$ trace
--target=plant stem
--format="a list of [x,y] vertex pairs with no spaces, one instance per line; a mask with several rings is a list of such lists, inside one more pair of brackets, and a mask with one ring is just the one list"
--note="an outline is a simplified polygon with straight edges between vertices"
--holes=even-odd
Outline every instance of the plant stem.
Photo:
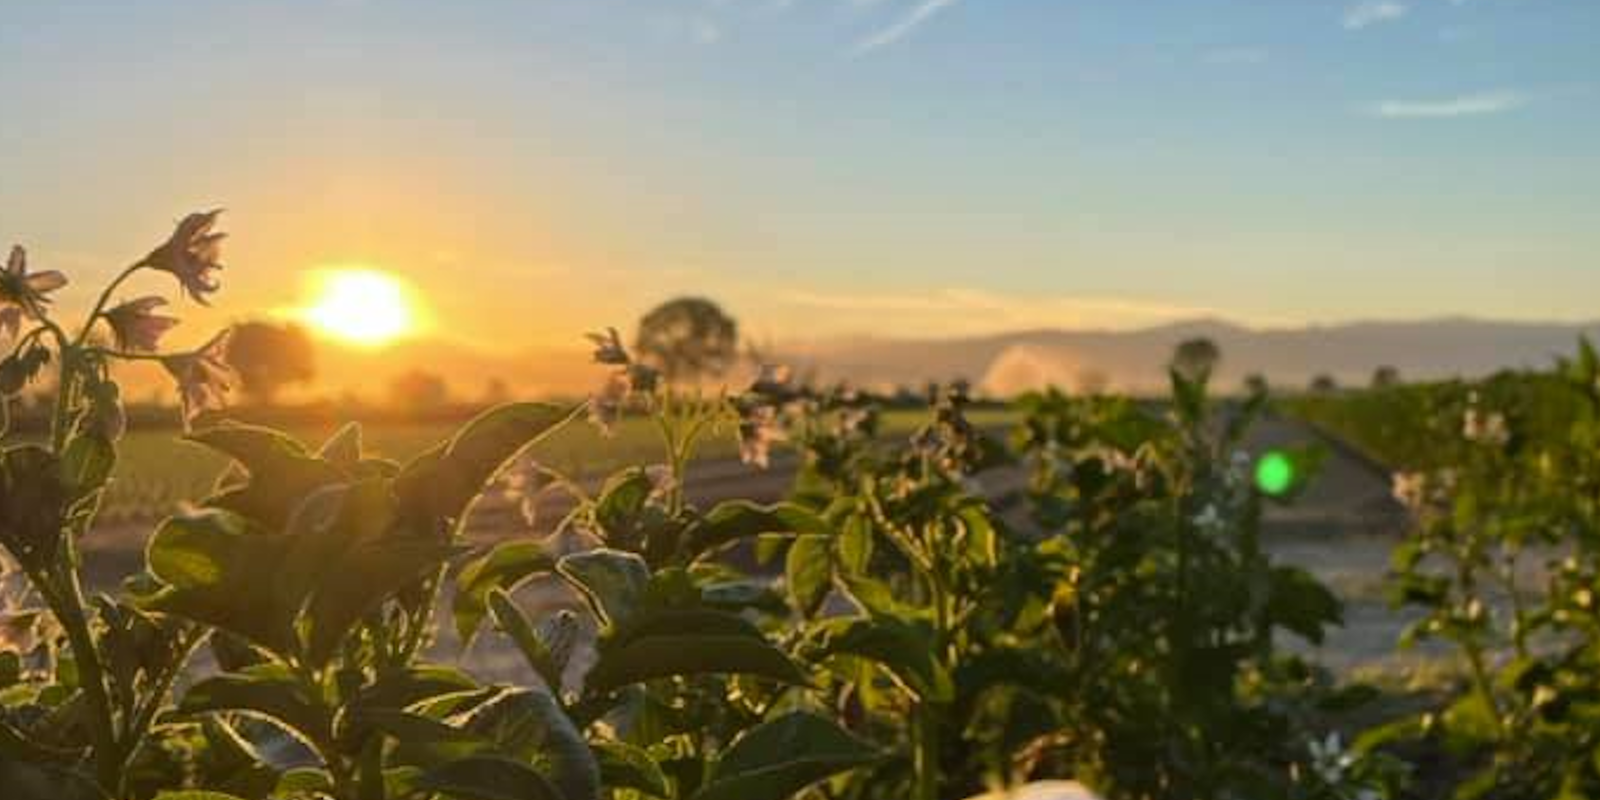
[[113,790],[120,786],[123,772],[123,758],[116,737],[115,721],[99,656],[88,623],[81,584],[75,569],[67,568],[61,578],[65,591],[56,597],[52,609],[69,641],[87,705],[92,718],[88,726],[93,745],[96,774],[102,788]]
[[105,308],[113,292],[134,273],[145,266],[142,261],[127,267],[114,278],[104,289],[99,296],[91,312],[85,319],[82,327],[74,340],[74,344],[80,346],[85,342]]
[[913,746],[914,800],[939,800],[938,720],[936,710],[927,701],[918,701],[913,712]]

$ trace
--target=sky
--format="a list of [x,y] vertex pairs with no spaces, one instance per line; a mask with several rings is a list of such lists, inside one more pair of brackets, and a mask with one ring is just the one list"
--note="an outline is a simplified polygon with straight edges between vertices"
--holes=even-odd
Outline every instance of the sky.
[[605,324],[626,327],[659,299],[698,293],[723,301],[753,337],[782,340],[850,335],[939,336],[1039,327],[1134,327],[1206,315],[1266,326],[1445,315],[1572,320],[1600,318],[1600,2],[1576,0],[444,0],[0,0],[0,242],[28,245],[36,269],[61,268],[73,277],[61,307],[82,306],[98,284],[154,245],[186,211],[227,207],[226,283],[211,312],[184,307],[186,337],[203,339],[208,325],[303,305],[308,274],[344,264],[392,271],[411,283],[436,336],[489,347],[558,345]]

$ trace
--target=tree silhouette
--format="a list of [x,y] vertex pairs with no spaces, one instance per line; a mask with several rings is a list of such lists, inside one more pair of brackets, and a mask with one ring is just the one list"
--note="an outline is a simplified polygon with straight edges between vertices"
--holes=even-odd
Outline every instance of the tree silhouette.
[[1310,388],[1313,393],[1322,394],[1328,394],[1336,391],[1338,387],[1337,382],[1331,375],[1325,374],[1319,374],[1313,378],[1310,384]]
[[1192,381],[1204,380],[1210,377],[1221,359],[1221,350],[1213,340],[1205,337],[1198,337],[1183,341],[1175,348],[1170,367],[1179,374]]
[[1401,380],[1399,370],[1393,366],[1385,365],[1377,368],[1374,372],[1371,381],[1372,388],[1379,389],[1391,388],[1398,385]]
[[1245,377],[1243,383],[1246,393],[1253,396],[1258,395],[1264,395],[1270,393],[1270,385],[1266,377],[1260,373],[1251,373]]
[[388,391],[390,402],[397,410],[410,414],[423,413],[439,409],[449,402],[448,384],[444,378],[434,373],[413,369],[396,377],[389,383]]
[[738,358],[738,324],[710,299],[687,296],[666,302],[645,315],[640,321],[635,346],[636,356],[644,363],[657,369],[668,382],[692,381],[722,375]]
[[307,382],[315,377],[315,348],[310,336],[303,327],[295,324],[279,324],[261,321],[251,321],[235,325],[228,344],[228,361],[238,374],[241,389],[251,402],[267,405],[274,403],[280,391],[288,385]]

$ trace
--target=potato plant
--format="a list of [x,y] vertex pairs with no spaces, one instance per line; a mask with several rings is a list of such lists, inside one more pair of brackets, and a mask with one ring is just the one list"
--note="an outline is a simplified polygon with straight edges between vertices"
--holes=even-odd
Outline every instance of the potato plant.
[[[668,386],[610,331],[591,336],[606,382],[583,404],[512,403],[493,408],[401,463],[372,454],[355,424],[316,442],[222,418],[233,383],[225,330],[194,351],[163,351],[165,298],[112,299],[129,275],[165,271],[194,302],[216,293],[222,235],[212,212],[187,216],[172,236],[110,283],[76,331],[61,327],[48,302],[66,276],[31,270],[19,249],[0,273],[0,329],[11,336],[0,392],[46,395],[54,411],[43,442],[8,436],[0,456],[0,540],[8,559],[0,643],[0,789],[10,798],[433,800],[951,800],[1032,782],[1074,778],[1113,798],[1276,798],[1358,800],[1400,796],[1404,769],[1375,745],[1392,727],[1347,750],[1332,719],[1372,696],[1285,652],[1284,636],[1316,642],[1342,618],[1338,600],[1306,571],[1272,562],[1261,545],[1262,504],[1239,443],[1266,401],[1220,404],[1207,397],[1205,369],[1174,372],[1169,402],[1030,394],[1008,446],[974,423],[964,386],[943,387],[910,437],[883,435],[878,409],[848,391],[805,388],[771,367],[740,393],[707,394]],[[1463,452],[1456,513],[1425,531],[1417,552],[1444,556],[1454,574],[1410,577],[1411,598],[1437,604],[1425,631],[1454,637],[1482,677],[1440,724],[1489,760],[1488,786],[1587,787],[1594,726],[1586,715],[1593,604],[1581,598],[1596,571],[1583,537],[1560,575],[1563,605],[1515,606],[1516,678],[1493,681],[1472,600],[1503,565],[1483,557],[1491,543],[1591,529],[1590,478],[1547,479],[1596,474],[1582,454],[1510,449],[1519,423],[1478,408],[1469,428],[1497,449]],[[126,425],[113,365],[128,360],[158,361],[176,381],[187,438],[229,464],[211,487],[153,528],[141,572],[114,593],[87,596],[80,541],[102,512]],[[786,502],[694,504],[687,490],[698,454],[728,431],[751,466],[793,457],[800,470]],[[609,431],[623,419],[659,440],[659,455],[594,481],[557,470],[563,431],[588,423]],[[515,684],[486,682],[450,658],[485,639],[518,655],[524,668]],[[517,506],[529,523],[484,545],[465,533],[484,497]],[[1595,358],[1589,351],[1569,371],[1596,415]],[[569,495],[552,529],[538,518],[550,493]],[[1571,650],[1540,649],[1540,630]]]
[[[586,411],[606,423],[632,392],[649,393],[647,371],[625,364],[623,381],[580,408],[521,402],[495,408],[404,465],[367,455],[357,426],[346,427],[315,449],[269,428],[223,423],[196,429],[189,437],[233,461],[210,495],[159,525],[149,540],[146,571],[116,596],[85,597],[77,540],[93,525],[125,425],[110,365],[119,360],[159,360],[177,380],[187,426],[222,408],[233,382],[223,333],[195,352],[160,353],[158,339],[176,320],[153,313],[166,301],[147,297],[108,308],[111,295],[127,277],[143,270],[166,270],[198,302],[215,292],[220,241],[214,212],[186,217],[173,237],[108,285],[79,331],[70,335],[49,314],[47,294],[66,282],[58,272],[30,273],[19,249],[0,276],[0,324],[19,336],[0,373],[8,397],[54,370],[54,414],[49,442],[10,444],[0,456],[0,541],[26,580],[20,594],[43,607],[10,615],[1,679],[0,782],[8,798],[276,797],[597,800],[602,797],[783,798],[880,756],[806,700],[812,679],[776,637],[739,612],[760,605],[767,594],[732,581],[705,556],[743,538],[811,531],[820,522],[794,508],[735,503],[700,513],[685,506],[679,487],[657,504],[634,473],[622,476],[585,512],[608,546],[558,557],[537,541],[515,542],[475,557],[460,533],[471,506],[507,463]],[[457,627],[469,636],[487,613],[528,659],[534,686],[485,685],[458,669],[426,661],[437,599],[453,586]],[[584,594],[601,629],[594,662],[573,694],[561,682],[579,634],[569,615],[528,618],[504,589],[540,571],[560,576]],[[677,487],[699,431],[729,404],[721,399],[657,409]],[[626,356],[601,346],[602,362]],[[203,647],[210,663],[190,673]],[[92,334],[109,327],[114,347]]]
[[1437,431],[1428,465],[1397,472],[1394,493],[1411,510],[1412,530],[1394,553],[1394,600],[1423,614],[1404,636],[1403,646],[1430,639],[1448,643],[1465,678],[1446,704],[1370,732],[1362,746],[1369,748],[1401,742],[1420,742],[1441,749],[1455,764],[1454,797],[1589,797],[1600,793],[1600,772],[1595,761],[1600,731],[1595,702],[1600,696],[1600,629],[1594,597],[1600,572],[1600,460],[1600,356],[1584,341],[1576,357],[1548,373],[1504,374],[1482,382],[1404,387],[1412,405],[1435,409],[1428,424]]

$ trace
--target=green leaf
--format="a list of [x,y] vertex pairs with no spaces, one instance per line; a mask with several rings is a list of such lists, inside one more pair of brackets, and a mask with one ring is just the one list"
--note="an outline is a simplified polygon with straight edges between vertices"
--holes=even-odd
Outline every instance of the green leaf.
[[487,554],[468,562],[458,573],[455,583],[456,589],[452,610],[456,630],[463,649],[469,646],[476,634],[487,611],[487,598],[492,590],[501,589],[510,591],[530,577],[553,570],[556,562],[542,542],[532,541],[509,541],[497,544]]
[[786,800],[808,787],[828,778],[873,762],[881,756],[874,748],[827,719],[805,712],[794,712],[765,723],[743,735],[729,747],[713,769],[709,783],[694,795],[694,800]]
[[63,484],[59,462],[48,450],[31,444],[6,449],[3,454],[4,469],[0,471],[0,541],[21,564],[36,569],[43,569],[53,561],[61,545],[69,492]]
[[342,574],[332,577],[319,586],[305,613],[310,622],[306,656],[310,663],[318,665],[326,663],[344,637],[359,620],[390,597],[438,568],[463,548],[435,542],[407,540],[381,540],[364,544],[352,550],[345,559]]
[[5,800],[106,800],[106,796],[89,777],[65,768],[0,759],[0,788],[4,789]]
[[599,765],[582,734],[549,693],[527,690],[505,692],[471,711],[463,727],[468,731],[493,741],[498,752],[536,763],[539,772],[557,789],[565,800],[598,800],[601,791]]
[[1266,606],[1268,617],[1272,624],[1285,628],[1314,644],[1322,644],[1326,627],[1342,624],[1342,604],[1331,591],[1307,571],[1296,567],[1278,566],[1271,569],[1269,594]]
[[244,800],[236,795],[216,791],[198,790],[184,790],[182,791],[163,791],[155,794],[155,800]]
[[600,741],[592,744],[599,763],[603,785],[612,789],[631,789],[652,796],[664,798],[670,797],[671,789],[666,776],[653,758],[644,749],[616,741]]
[[179,713],[194,714],[222,711],[248,712],[271,719],[295,735],[308,745],[327,741],[331,722],[313,699],[307,696],[288,668],[275,664],[263,664],[235,673],[216,676],[202,680],[186,690],[178,705]]
[[824,519],[805,507],[790,503],[763,506],[746,501],[729,501],[718,504],[686,531],[683,538],[684,555],[689,559],[694,559],[709,551],[738,540],[756,537],[765,534],[811,534],[822,535],[831,533],[830,527]]
[[300,442],[280,432],[264,427],[231,423],[191,434],[189,439],[229,456],[248,473],[248,481],[243,485],[225,489],[207,501],[208,505],[233,511],[258,522],[269,529],[276,529],[285,524],[302,499],[317,489],[340,481],[343,477],[335,466],[310,454]]
[[744,674],[757,676],[792,685],[807,685],[807,677],[784,653],[763,640],[745,635],[703,635],[690,634],[637,637],[620,646],[606,646],[585,679],[585,687],[591,692],[606,693],[627,685],[666,677],[705,674]]
[[942,703],[951,701],[954,691],[949,672],[936,659],[932,627],[921,621],[913,621],[885,615],[878,615],[870,618],[852,618],[829,620],[820,627],[820,646],[816,656],[823,658],[838,654],[857,656],[882,665],[903,686],[925,702]]
[[417,788],[423,791],[438,793],[457,800],[569,800],[542,775],[531,766],[523,762],[501,756],[478,755],[447,763],[424,773],[417,781]]
[[146,607],[217,627],[261,645],[280,654],[290,652],[293,643],[292,618],[279,604],[264,601],[275,596],[288,539],[264,534],[243,517],[228,511],[207,509],[163,521],[147,545],[146,559],[149,571],[166,586],[143,602]]
[[633,467],[614,474],[607,481],[594,507],[594,520],[602,532],[604,541],[614,547],[631,549],[641,540],[640,515],[645,508],[653,487],[647,471],[640,467]]
[[91,432],[83,432],[73,437],[68,443],[61,456],[62,478],[68,489],[69,497],[75,500],[85,497],[104,486],[109,478],[116,463],[117,453],[114,444],[104,436]]
[[364,687],[341,708],[335,727],[340,740],[350,744],[349,749],[356,750],[369,732],[366,722],[374,713],[404,709],[422,701],[448,694],[475,689],[478,685],[470,676],[452,667],[425,665],[411,665],[398,669],[381,672],[373,683]]
[[363,444],[362,429],[358,422],[349,422],[344,425],[323,444],[318,453],[319,457],[328,462],[346,470],[355,469],[362,461]]
[[489,596],[489,603],[492,615],[499,630],[512,640],[530,667],[552,692],[559,693],[562,687],[562,672],[565,666],[563,658],[560,662],[509,595],[504,590],[494,589]]
[[485,485],[503,465],[518,453],[556,430],[575,416],[581,406],[571,407],[542,403],[515,403],[491,409],[468,423],[450,441],[420,455],[404,467],[397,479],[396,491],[407,511],[413,515],[453,521],[460,519]]
[[785,578],[791,604],[803,617],[810,618],[817,613],[829,593],[833,572],[833,561],[830,536],[809,534],[797,537],[791,545],[786,558]]
[[644,560],[636,554],[603,548],[565,556],[557,563],[557,571],[583,593],[600,621],[611,626],[622,624],[633,614],[649,582],[650,572]]

